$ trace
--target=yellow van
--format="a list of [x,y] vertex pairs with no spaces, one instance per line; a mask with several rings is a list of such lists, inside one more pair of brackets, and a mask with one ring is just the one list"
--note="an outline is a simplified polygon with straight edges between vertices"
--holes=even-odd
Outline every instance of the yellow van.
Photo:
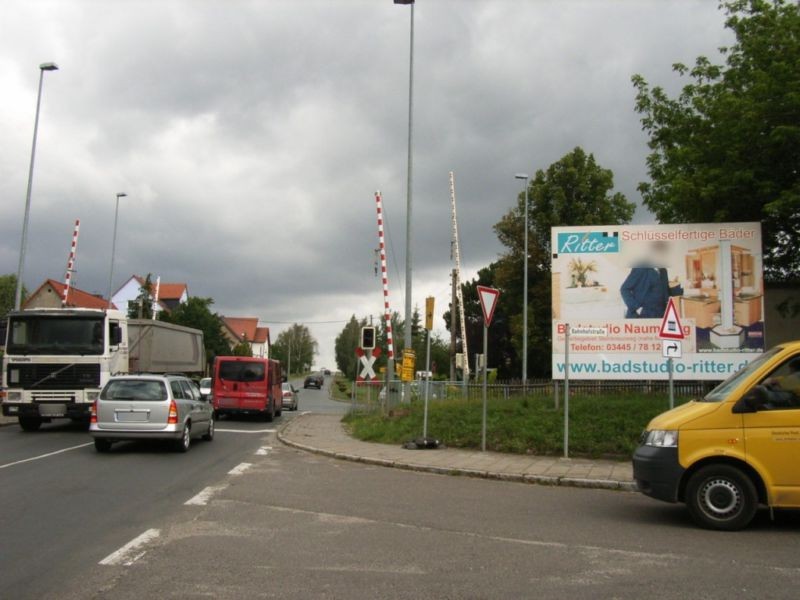
[[724,530],[736,530],[748,526],[760,504],[773,508],[800,508],[800,340],[775,347],[761,355],[715,388],[701,400],[693,401],[659,415],[648,424],[633,458],[634,478],[639,490],[646,495],[669,502],[685,502],[694,520],[703,527]]

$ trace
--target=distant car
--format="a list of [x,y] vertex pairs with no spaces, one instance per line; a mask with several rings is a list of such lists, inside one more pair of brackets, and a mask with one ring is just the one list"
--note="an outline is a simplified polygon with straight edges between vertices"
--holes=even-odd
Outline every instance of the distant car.
[[294,411],[298,410],[299,392],[291,383],[285,382],[282,385],[282,404],[283,408]]
[[331,374],[331,370],[329,369],[325,369],[324,371],[324,375],[326,376],[330,376]]
[[203,399],[210,400],[212,393],[212,378],[208,377],[209,378],[202,378],[199,383],[199,387],[200,393]]
[[185,452],[189,449],[192,438],[199,436],[208,441],[213,440],[214,434],[213,408],[211,402],[202,399],[199,389],[190,379],[181,376],[155,375],[113,376],[103,389],[91,409],[90,430],[97,452],[109,452],[113,442],[124,440],[161,439],[172,440],[176,451]]
[[309,389],[307,388],[313,387],[317,389],[322,389],[324,382],[324,377],[319,374],[311,374],[306,377],[304,381],[304,389]]

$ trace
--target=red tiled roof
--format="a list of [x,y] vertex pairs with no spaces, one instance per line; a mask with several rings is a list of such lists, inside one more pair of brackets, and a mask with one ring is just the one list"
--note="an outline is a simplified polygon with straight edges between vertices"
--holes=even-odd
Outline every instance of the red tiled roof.
[[258,326],[258,318],[254,317],[223,317],[223,319],[230,330],[241,340],[243,333],[248,342],[256,341],[256,338]]
[[[67,299],[67,307],[102,309],[108,308],[108,300],[74,287],[70,287]],[[59,298],[63,298],[65,284],[52,279],[47,279],[37,290],[30,295],[24,304],[23,308],[48,285],[52,288],[54,292]],[[117,307],[112,304],[112,309]]]
[[269,339],[270,332],[268,327],[257,327],[256,330],[254,339],[252,341],[256,343],[268,343]]
[[[161,282],[158,286],[158,292],[159,300],[179,300],[182,296],[184,292],[188,292],[188,285],[185,283],[173,283]],[[134,277],[140,285],[144,285],[146,279],[135,274]],[[156,288],[156,280],[151,280],[152,290],[154,295]]]

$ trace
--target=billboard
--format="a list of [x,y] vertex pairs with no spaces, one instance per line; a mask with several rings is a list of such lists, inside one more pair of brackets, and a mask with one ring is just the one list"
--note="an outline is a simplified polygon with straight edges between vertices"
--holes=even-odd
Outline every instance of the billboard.
[[673,359],[674,378],[686,380],[722,380],[748,362],[765,348],[761,232],[760,223],[737,223],[556,227],[551,229],[552,269],[552,377],[563,380],[565,372],[565,334],[569,327],[569,371],[570,379],[668,379],[667,359],[662,356],[662,342],[658,334],[670,296],[678,310],[684,336],[681,358]]

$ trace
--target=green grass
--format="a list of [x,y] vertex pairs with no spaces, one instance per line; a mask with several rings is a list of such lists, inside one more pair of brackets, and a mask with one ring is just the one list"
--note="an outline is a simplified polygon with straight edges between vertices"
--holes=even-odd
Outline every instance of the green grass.
[[[668,408],[668,399],[663,395],[627,394],[601,394],[570,397],[570,456],[629,458],[643,429],[648,421]],[[554,411],[552,398],[540,397],[489,400],[487,415],[487,450],[511,453],[539,455],[561,455],[563,451],[563,408]],[[482,405],[480,401],[449,400],[429,404],[428,435],[439,438],[450,447],[480,449]],[[410,407],[402,407],[391,416],[374,413],[352,413],[343,418],[354,437],[361,440],[388,443],[401,443],[422,435],[423,410],[421,402],[416,402]],[[677,399],[676,405],[687,400]]]

